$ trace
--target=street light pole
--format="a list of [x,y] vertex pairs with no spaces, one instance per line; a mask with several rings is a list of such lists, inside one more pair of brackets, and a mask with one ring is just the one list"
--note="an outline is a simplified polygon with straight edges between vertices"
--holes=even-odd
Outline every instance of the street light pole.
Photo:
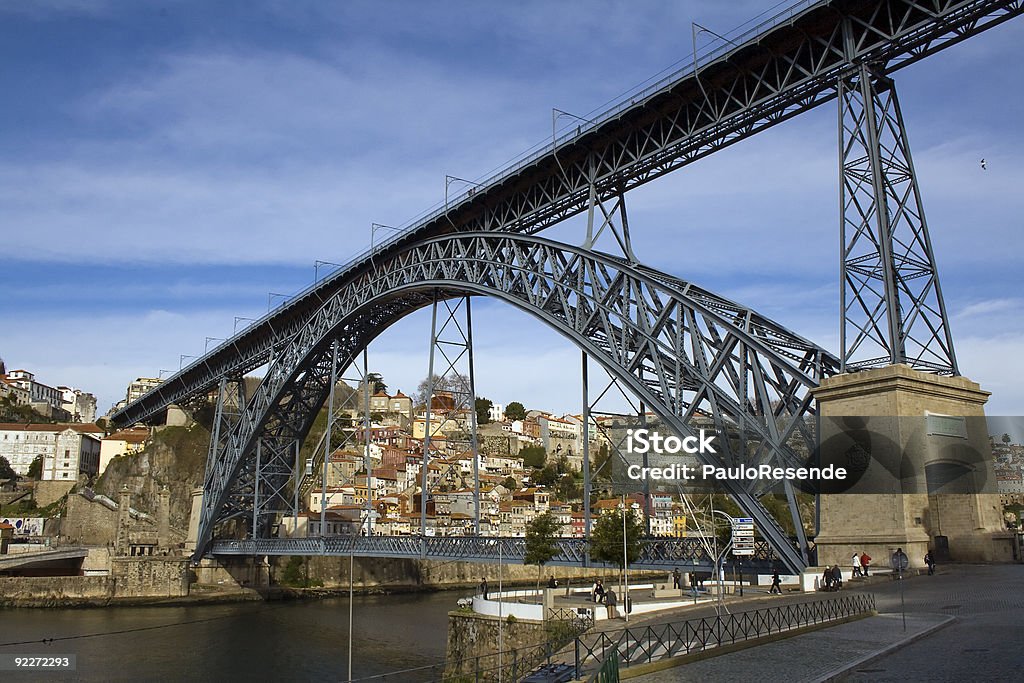
[[623,493],[622,503],[623,539],[623,566],[624,584],[623,597],[622,599],[625,621],[628,625],[629,610],[628,609],[628,561],[627,550],[626,513],[625,496]]
[[498,683],[502,682],[502,658],[503,638],[502,609],[503,605],[502,598],[502,545],[501,538],[499,535],[498,542],[499,576],[498,579],[498,600],[499,604],[498,608],[499,612],[498,633]]
[[353,608],[354,586],[354,555],[355,535],[352,536],[350,548],[350,556],[349,571],[350,577],[349,596],[348,625],[348,681],[351,683],[352,679],[352,655],[353,649],[352,645],[353,639]]

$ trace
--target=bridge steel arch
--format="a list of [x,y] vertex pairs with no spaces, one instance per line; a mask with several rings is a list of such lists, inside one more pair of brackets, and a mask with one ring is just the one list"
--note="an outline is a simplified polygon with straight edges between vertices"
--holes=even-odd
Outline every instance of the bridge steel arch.
[[[534,236],[476,231],[435,237],[407,247],[340,282],[301,329],[276,354],[263,381],[229,433],[211,448],[196,556],[206,553],[216,525],[251,513],[253,538],[266,529],[276,496],[283,502],[289,476],[287,445],[303,439],[327,395],[334,352],[343,367],[375,337],[396,320],[438,298],[471,295],[494,296],[540,319],[583,349],[639,398],[679,435],[692,434],[690,419],[697,415],[712,417],[719,432],[731,435],[718,441],[721,453],[699,455],[704,463],[719,466],[768,462],[793,465],[804,460],[790,445],[794,439],[812,442],[805,418],[813,410],[811,390],[839,368],[839,361],[828,352],[757,313],[682,280],[610,255]],[[757,500],[758,489],[727,481],[722,488],[756,521],[781,562],[793,572],[806,564],[776,521]],[[257,457],[266,457],[265,447],[283,466],[261,478]]]

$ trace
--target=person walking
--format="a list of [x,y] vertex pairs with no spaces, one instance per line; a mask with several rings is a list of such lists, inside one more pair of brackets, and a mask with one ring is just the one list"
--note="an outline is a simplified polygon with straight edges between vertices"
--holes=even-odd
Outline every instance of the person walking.
[[933,575],[935,571],[935,564],[934,557],[929,549],[924,557],[924,562],[928,568],[928,575]]
[[854,552],[851,559],[852,565],[852,573],[851,578],[856,577],[863,576],[861,568],[861,562],[859,553]]
[[772,594],[777,592],[780,596],[782,594],[781,587],[781,581],[780,576],[777,570],[772,574],[772,583],[770,588],[769,593]]
[[870,563],[872,559],[865,551],[860,558],[863,575],[865,577],[869,576],[869,569]]
[[903,579],[902,575],[909,565],[909,561],[907,555],[903,552],[902,548],[898,548],[896,552],[892,554],[891,563],[891,568],[897,571],[896,579]]
[[600,603],[604,601],[606,596],[606,593],[601,579],[597,579],[592,588],[592,600],[596,603]]
[[484,601],[488,599],[488,583],[486,577],[484,577],[481,582],[480,586],[483,596]]
[[673,581],[673,585],[674,589],[681,589],[681,574],[678,568],[674,568],[672,575]]
[[605,603],[607,611],[607,619],[613,619],[617,618],[617,612],[616,608],[617,598],[613,588],[609,588],[605,593]]

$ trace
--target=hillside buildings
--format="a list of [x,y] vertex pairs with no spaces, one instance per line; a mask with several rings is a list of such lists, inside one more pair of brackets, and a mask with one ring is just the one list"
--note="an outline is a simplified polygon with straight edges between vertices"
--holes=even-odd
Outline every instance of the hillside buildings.
[[102,430],[94,424],[68,423],[57,424],[24,424],[2,423],[0,427],[0,455],[6,458],[16,473],[27,477],[29,468],[38,455],[43,457],[41,480],[76,481],[80,475],[91,476],[98,474],[99,468]]

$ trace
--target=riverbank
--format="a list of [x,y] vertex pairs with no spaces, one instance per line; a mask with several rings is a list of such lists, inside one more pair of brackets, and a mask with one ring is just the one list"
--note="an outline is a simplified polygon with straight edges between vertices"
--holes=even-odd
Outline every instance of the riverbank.
[[[329,585],[306,587],[289,586],[278,582],[284,562],[276,562],[267,573],[268,585],[245,585],[228,577],[217,583],[191,583],[186,593],[180,595],[118,596],[114,588],[115,580],[107,576],[72,577],[9,577],[0,579],[0,608],[30,608],[63,609],[121,607],[173,607],[298,600],[318,600],[349,596],[347,560],[344,572],[330,573],[317,566],[318,562],[309,562],[311,571],[301,580],[322,583],[324,577],[331,581]],[[357,596],[407,595],[440,592],[476,592],[483,577],[496,589],[499,582],[497,566],[484,564],[358,558],[352,591]],[[553,575],[562,587],[568,584],[578,586],[589,585],[598,576],[607,580],[613,572],[569,567],[545,568],[544,581]],[[533,587],[537,584],[536,568],[520,565],[504,565],[500,582],[506,587]],[[405,571],[395,571],[397,563]],[[336,563],[330,563],[329,568],[334,570]],[[664,574],[650,572],[654,577]]]

